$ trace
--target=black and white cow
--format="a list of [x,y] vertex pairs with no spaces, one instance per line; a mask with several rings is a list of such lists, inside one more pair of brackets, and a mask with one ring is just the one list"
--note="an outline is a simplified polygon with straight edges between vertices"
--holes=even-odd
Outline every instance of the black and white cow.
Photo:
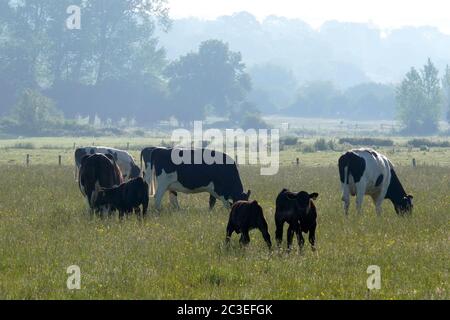
[[282,241],[284,222],[289,225],[287,232],[287,248],[290,250],[292,243],[294,232],[296,235],[300,251],[304,247],[304,239],[302,233],[307,233],[309,234],[308,238],[313,251],[315,250],[317,219],[317,210],[313,200],[317,199],[319,195],[317,192],[311,193],[304,191],[296,192],[292,192],[284,188],[278,195],[276,199],[276,208],[275,217],[277,246],[280,247]]
[[112,148],[104,147],[97,147],[93,146],[91,147],[80,147],[75,150],[75,155],[76,173],[80,168],[81,160],[85,155],[100,154],[108,154],[113,156],[123,175],[124,180],[126,181],[140,176],[141,174],[140,168],[136,164],[134,159],[127,151]]
[[[230,157],[223,153],[214,151],[207,150],[207,152],[217,159],[221,159],[220,163],[207,163],[202,156],[198,164],[194,162],[195,157],[201,154],[205,154],[206,149],[150,148],[142,150],[141,159],[144,163],[145,167],[144,172],[144,178],[150,187],[152,195],[155,189],[155,204],[157,209],[160,209],[162,197],[166,191],[170,191],[170,200],[173,206],[179,208],[177,197],[177,192],[190,193],[197,193],[206,192],[210,194],[210,209],[212,209],[217,199],[221,200],[227,209],[231,207],[230,201],[233,203],[240,200],[248,200],[250,192],[244,193],[242,184],[236,164]],[[190,155],[191,162],[175,164],[172,158],[172,152],[180,157]],[[197,155],[193,154],[197,151]]]
[[377,215],[382,213],[382,204],[384,199],[389,199],[393,204],[397,214],[412,212],[413,207],[412,196],[407,194],[404,189],[398,178],[393,165],[387,157],[371,149],[355,149],[347,152],[339,158],[338,164],[341,184],[343,193],[342,200],[344,203],[344,210],[347,215],[350,203],[350,195],[356,196],[357,211],[361,213],[363,201],[365,195],[370,195],[375,203]]
[[120,185],[123,181],[121,172],[112,155],[108,154],[107,155],[101,154],[96,154],[92,155],[86,155],[81,159],[78,180],[80,190],[92,211],[99,211],[102,209],[109,209],[107,208],[102,208],[95,206],[93,196],[96,188],[109,188]]

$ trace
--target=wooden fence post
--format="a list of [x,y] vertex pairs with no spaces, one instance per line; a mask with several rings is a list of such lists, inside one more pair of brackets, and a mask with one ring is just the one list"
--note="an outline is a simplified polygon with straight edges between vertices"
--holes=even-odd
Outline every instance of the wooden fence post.
[[416,167],[416,160],[414,157],[412,160],[412,166],[415,167]]
[[62,157],[60,154],[58,157],[58,163],[60,167],[62,164]]
[[127,150],[129,150],[130,143],[128,141],[127,144]]
[[299,159],[299,158],[296,158],[296,165],[299,166],[299,162],[300,164]]
[[30,163],[30,156],[28,153],[26,156],[26,166],[28,167]]

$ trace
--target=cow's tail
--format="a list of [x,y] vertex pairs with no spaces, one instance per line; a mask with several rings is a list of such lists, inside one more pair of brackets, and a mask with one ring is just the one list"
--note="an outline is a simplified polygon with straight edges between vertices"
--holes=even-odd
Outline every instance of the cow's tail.
[[140,152],[142,153],[141,154],[140,159],[141,169],[144,174],[144,179],[147,183],[149,187],[150,191],[149,189],[150,196],[154,196],[155,192],[155,182],[154,171],[154,167],[152,159],[152,154],[151,152],[148,158],[150,159],[144,159],[144,153],[149,149],[145,149]]
[[342,189],[342,194],[343,192],[342,199],[344,201],[349,201],[349,196],[350,192],[349,187],[349,180],[350,168],[349,164],[348,153],[344,154],[339,160],[339,171]]

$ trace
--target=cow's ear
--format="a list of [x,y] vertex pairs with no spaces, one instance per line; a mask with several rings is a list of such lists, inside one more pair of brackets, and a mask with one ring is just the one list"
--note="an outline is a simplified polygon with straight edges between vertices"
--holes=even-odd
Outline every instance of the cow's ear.
[[247,195],[248,200],[249,199],[251,194],[251,190],[248,190]]
[[316,192],[312,193],[311,192],[310,197],[311,199],[316,200],[318,198],[319,194]]
[[407,198],[411,199],[415,198],[411,195],[407,195]]

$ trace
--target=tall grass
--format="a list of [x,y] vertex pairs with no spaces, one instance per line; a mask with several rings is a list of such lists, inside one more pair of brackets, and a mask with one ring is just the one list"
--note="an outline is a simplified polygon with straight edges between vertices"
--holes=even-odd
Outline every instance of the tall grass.
[[[317,252],[312,252],[306,245],[304,253],[277,251],[269,252],[258,231],[251,232],[251,244],[242,250],[235,234],[230,249],[223,247],[228,213],[219,203],[212,213],[208,211],[208,195],[180,195],[181,211],[172,211],[166,198],[160,217],[152,210],[147,218],[140,220],[133,216],[121,222],[117,216],[103,219],[89,216],[86,212],[85,203],[73,179],[73,168],[38,165],[28,168],[2,165],[0,169],[0,289],[0,299],[94,299],[98,298],[127,299],[143,298],[150,299],[341,299],[417,299],[449,299],[450,224],[449,215],[450,173],[448,168],[426,167],[416,169],[400,167],[398,173],[408,192],[414,194],[416,209],[411,217],[397,217],[389,203],[385,202],[383,216],[377,217],[372,203],[367,197],[362,216],[357,216],[353,205],[350,216],[344,217],[341,207],[339,181],[335,168],[283,168],[275,177],[261,177],[257,168],[240,167],[245,186],[252,189],[252,198],[257,199],[263,207],[271,235],[274,236],[274,198],[283,187],[319,192],[318,206]],[[382,289],[368,295],[366,284],[367,277],[366,270],[369,265],[377,265],[381,267]],[[66,268],[72,264],[81,267],[81,290],[69,291],[66,286]]]

